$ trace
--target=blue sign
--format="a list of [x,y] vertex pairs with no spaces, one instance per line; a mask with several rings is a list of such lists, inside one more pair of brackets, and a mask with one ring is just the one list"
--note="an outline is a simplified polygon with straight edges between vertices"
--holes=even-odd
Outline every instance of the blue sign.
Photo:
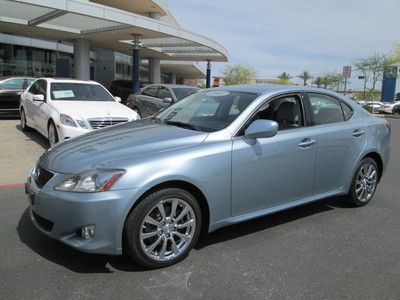
[[381,101],[384,102],[394,102],[395,96],[396,83],[398,71],[398,67],[396,66],[390,66],[385,68],[382,84],[382,88]]

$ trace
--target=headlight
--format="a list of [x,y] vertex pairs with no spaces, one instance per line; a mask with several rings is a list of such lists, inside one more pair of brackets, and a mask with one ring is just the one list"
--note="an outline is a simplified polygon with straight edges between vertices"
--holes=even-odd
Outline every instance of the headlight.
[[75,120],[78,125],[83,128],[88,129],[88,128],[85,122],[81,120]]
[[56,186],[55,190],[63,191],[76,192],[101,192],[108,191],[118,180],[125,172],[125,170],[105,170],[95,169],[80,173],[65,180]]
[[60,114],[60,120],[62,124],[73,127],[77,127],[77,126],[74,120],[69,116],[65,114]]

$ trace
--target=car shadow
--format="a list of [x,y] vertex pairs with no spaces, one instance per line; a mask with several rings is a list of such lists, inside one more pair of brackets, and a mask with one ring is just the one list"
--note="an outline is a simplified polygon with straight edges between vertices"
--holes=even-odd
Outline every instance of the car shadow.
[[238,238],[253,233],[271,228],[316,214],[332,210],[336,208],[345,208],[350,207],[345,204],[345,202],[339,197],[330,198],[321,200],[272,214],[222,228],[210,233],[201,236],[194,249],[199,250],[212,244],[219,243]]
[[[37,254],[50,261],[63,266],[77,273],[113,273],[114,269],[127,272],[140,272],[149,270],[137,265],[127,256],[114,256],[84,253],[74,249],[46,236],[37,229],[33,224],[29,214],[29,208],[27,208],[22,215],[18,223],[17,232],[21,241]],[[341,205],[338,198],[331,198],[266,216],[245,222],[245,227],[242,223],[222,228],[212,233],[203,235],[195,246],[196,251],[213,244],[220,243],[273,227],[309,216],[335,209],[335,207],[346,207]]]
[[34,130],[27,131],[23,131],[21,125],[16,125],[16,129],[23,133],[27,139],[31,140],[33,141],[39,145],[45,150],[49,148],[49,144],[47,139],[38,132]]

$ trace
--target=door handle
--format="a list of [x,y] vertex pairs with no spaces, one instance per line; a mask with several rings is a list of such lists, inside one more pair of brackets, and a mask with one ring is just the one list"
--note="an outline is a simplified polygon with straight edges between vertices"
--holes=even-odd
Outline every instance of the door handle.
[[355,129],[357,130],[354,130],[352,135],[355,137],[359,137],[363,135],[364,133],[364,131],[359,129]]
[[316,141],[312,139],[307,139],[309,138],[302,140],[303,141],[299,143],[299,147],[302,148],[308,148],[312,146],[314,144],[315,144]]

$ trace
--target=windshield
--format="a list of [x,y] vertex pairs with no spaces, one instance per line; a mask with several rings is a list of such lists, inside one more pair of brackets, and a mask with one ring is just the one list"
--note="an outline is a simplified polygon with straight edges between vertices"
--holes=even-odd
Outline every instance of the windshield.
[[220,130],[226,127],[234,121],[237,117],[259,94],[216,90],[205,90],[191,95],[160,112],[155,118],[159,121],[168,124],[201,131],[212,132]]
[[178,101],[198,91],[200,89],[194,88],[172,88],[173,91]]
[[50,92],[52,100],[77,101],[116,101],[101,85],[93,84],[78,83],[64,82],[53,82],[50,86]]

